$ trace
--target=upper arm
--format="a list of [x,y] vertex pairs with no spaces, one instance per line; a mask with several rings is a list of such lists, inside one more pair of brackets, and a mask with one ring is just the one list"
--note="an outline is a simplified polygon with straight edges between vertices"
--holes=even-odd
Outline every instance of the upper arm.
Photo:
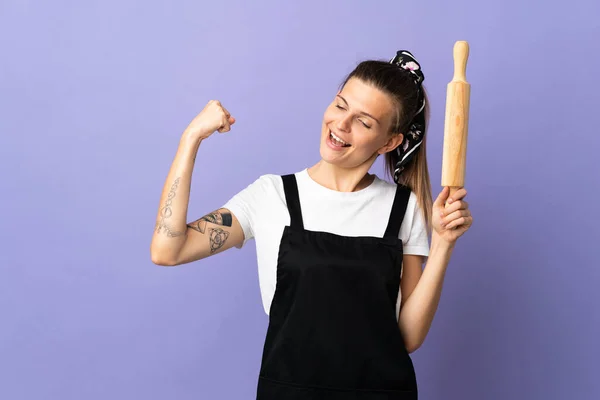
[[401,283],[402,304],[404,304],[414,290],[421,277],[423,270],[423,265],[429,253],[429,242],[426,224],[422,211],[418,204],[418,200],[415,194],[411,192],[411,197],[409,200],[409,209],[406,214],[401,228],[401,232],[400,236],[403,241],[403,269]]
[[183,264],[206,258],[224,251],[232,247],[242,245],[244,238],[244,232],[236,216],[226,208],[221,208],[187,224],[186,238],[183,246],[178,255],[175,265]]
[[177,264],[187,263],[217,254],[234,247],[241,248],[246,241],[254,237],[254,229],[256,221],[260,220],[260,216],[264,209],[268,209],[274,180],[269,176],[263,176],[236,194],[219,209],[195,221],[191,222],[187,225],[186,240],[177,258]]
[[424,256],[411,254],[409,255],[404,255],[403,258],[402,277],[401,282],[401,306],[403,305],[412,293],[422,275],[422,265],[424,261]]

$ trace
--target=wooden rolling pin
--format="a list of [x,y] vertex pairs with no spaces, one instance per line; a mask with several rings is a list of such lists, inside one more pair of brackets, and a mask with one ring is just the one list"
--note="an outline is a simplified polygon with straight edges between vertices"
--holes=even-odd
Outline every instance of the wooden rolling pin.
[[469,113],[470,97],[470,85],[466,79],[466,67],[469,54],[469,44],[465,41],[456,41],[453,51],[454,61],[454,76],[447,86],[447,91],[442,170],[442,187],[450,187],[450,196],[464,186],[465,178]]

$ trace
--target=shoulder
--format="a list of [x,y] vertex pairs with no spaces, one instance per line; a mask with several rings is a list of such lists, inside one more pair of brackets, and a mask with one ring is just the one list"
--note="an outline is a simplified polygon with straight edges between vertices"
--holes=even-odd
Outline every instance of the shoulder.
[[281,208],[283,193],[281,176],[274,174],[265,174],[260,176],[248,184],[243,184],[238,187],[237,191],[222,207],[229,210],[237,219],[244,232],[244,243],[254,236],[264,216],[272,210]]
[[405,239],[412,233],[423,230],[425,226],[422,211],[419,205],[418,197],[416,193],[408,187],[404,186],[400,187],[395,183],[376,177],[375,182],[379,192],[378,196],[381,200],[381,205],[385,207],[392,207],[394,200],[397,195],[402,196],[408,196],[406,208],[403,219],[401,231]]
[[273,191],[279,189],[282,185],[282,180],[280,175],[272,174],[265,174],[260,176],[246,186],[242,191],[243,192],[255,194],[257,195],[262,193],[265,194]]
[[270,173],[261,175],[254,181],[256,182],[260,185],[266,187],[275,187],[280,186],[282,180],[282,176],[276,174]]
[[408,206],[407,211],[412,211],[416,207],[418,207],[417,194],[409,188],[405,186],[399,189],[399,185],[381,178],[375,174],[375,179],[373,183],[375,188],[383,195],[392,199],[395,198],[397,192],[400,195],[408,195]]
[[285,195],[282,175],[270,173],[257,176],[259,177],[244,186],[238,188],[238,192],[232,197],[228,204],[235,202],[242,202],[251,207],[257,209],[264,208],[268,208],[285,200]]

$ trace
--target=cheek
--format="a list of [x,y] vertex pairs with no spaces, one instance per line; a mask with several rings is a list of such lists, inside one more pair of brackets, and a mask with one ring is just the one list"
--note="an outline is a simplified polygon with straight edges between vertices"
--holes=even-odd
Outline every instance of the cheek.
[[335,107],[329,106],[325,111],[324,116],[323,118],[325,123],[329,123],[335,121],[338,114],[336,111]]
[[375,142],[374,140],[370,139],[367,137],[361,136],[363,137],[358,138],[358,140],[355,140],[355,147],[360,150],[368,152],[372,152],[374,149],[378,147]]
[[375,152],[386,144],[387,144],[388,140],[385,135],[378,132],[368,131],[363,131],[360,135],[356,135],[356,139],[355,142],[358,148],[360,148],[367,152]]

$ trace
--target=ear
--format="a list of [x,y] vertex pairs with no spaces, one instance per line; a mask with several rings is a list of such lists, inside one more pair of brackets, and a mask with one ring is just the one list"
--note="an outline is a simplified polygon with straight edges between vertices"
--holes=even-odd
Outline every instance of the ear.
[[401,133],[396,133],[398,134],[393,134],[389,139],[385,145],[378,150],[378,154],[382,155],[383,154],[387,153],[395,149],[402,144],[402,143],[404,139],[404,135]]

